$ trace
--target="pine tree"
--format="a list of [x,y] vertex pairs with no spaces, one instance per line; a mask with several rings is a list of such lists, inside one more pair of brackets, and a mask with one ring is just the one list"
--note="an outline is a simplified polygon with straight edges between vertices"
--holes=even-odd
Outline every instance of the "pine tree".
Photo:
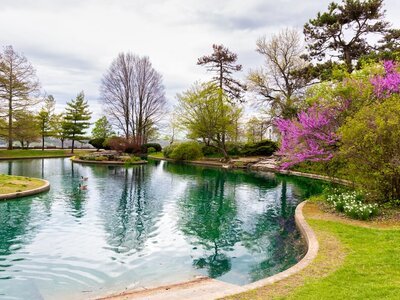
[[90,125],[89,121],[91,117],[91,113],[89,110],[89,106],[87,102],[84,98],[84,93],[83,91],[77,95],[76,99],[73,99],[69,102],[67,104],[63,126],[65,132],[67,137],[72,140],[72,144],[71,153],[74,153],[74,149],[75,141],[82,139]]

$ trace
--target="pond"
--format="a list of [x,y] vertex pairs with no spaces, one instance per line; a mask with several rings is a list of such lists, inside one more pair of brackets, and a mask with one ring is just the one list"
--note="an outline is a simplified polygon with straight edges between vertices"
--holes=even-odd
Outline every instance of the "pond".
[[[145,286],[149,287],[190,280],[200,276],[209,276],[225,282],[243,285],[277,273],[293,265],[304,255],[305,247],[295,226],[294,209],[304,198],[321,191],[320,183],[312,180],[269,174],[259,174],[153,161],[147,165],[128,168],[96,165],[80,165],[63,158],[7,161],[0,162],[0,173],[46,178],[52,184],[49,193],[13,200],[0,202],[0,299],[82,299]],[[88,191],[80,191],[79,186],[81,176],[87,177]]]

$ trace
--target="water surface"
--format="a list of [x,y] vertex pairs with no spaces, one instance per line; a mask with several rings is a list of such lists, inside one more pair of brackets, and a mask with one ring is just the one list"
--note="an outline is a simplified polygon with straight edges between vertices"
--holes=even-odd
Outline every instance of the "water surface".
[[[128,168],[107,166],[74,164],[68,159],[37,159],[0,162],[0,173],[38,177],[48,179],[51,184],[50,192],[20,199],[0,202],[0,299],[81,299],[144,286],[148,287],[193,279],[197,276],[208,276],[239,285],[249,283],[279,272],[296,263],[304,253],[304,246],[295,227],[293,215],[296,205],[304,198],[320,190],[319,183],[307,179],[278,176],[271,174],[260,175],[238,171],[231,171],[161,162],[151,162],[147,165]],[[88,177],[88,191],[79,191],[80,176]]]

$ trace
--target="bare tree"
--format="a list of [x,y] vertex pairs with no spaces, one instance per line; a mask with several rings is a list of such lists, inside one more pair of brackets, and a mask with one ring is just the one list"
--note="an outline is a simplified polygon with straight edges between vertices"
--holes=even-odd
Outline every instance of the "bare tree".
[[139,144],[145,143],[149,134],[154,126],[161,118],[166,101],[164,87],[162,83],[162,77],[153,67],[148,57],[141,57],[128,53],[120,53],[117,58],[113,61],[102,80],[100,89],[103,102],[110,119],[116,127],[122,131],[126,139],[132,139]]
[[13,128],[14,114],[18,112],[23,111],[29,107],[38,103],[40,100],[33,98],[39,94],[39,82],[34,68],[22,54],[15,52],[12,46],[6,46],[0,56],[0,111],[3,117],[8,118],[8,149],[13,149]]
[[308,82],[297,73],[301,70],[308,64],[305,60],[301,58],[304,49],[303,49],[299,33],[293,29],[285,29],[278,34],[271,37],[268,41],[265,36],[257,39],[257,52],[264,56],[265,66],[257,70],[252,70],[248,77],[249,85],[249,89],[259,95],[263,104],[267,103],[270,110],[269,112],[272,117],[280,117],[289,118],[296,115],[300,99]]

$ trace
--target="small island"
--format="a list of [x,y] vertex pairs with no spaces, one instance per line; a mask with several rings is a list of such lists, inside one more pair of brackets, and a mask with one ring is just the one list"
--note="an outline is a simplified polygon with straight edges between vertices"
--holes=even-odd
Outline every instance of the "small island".
[[129,166],[134,165],[147,164],[147,161],[142,159],[138,156],[132,155],[126,153],[122,153],[115,151],[101,151],[97,152],[92,152],[84,155],[71,157],[72,162],[85,163],[97,164],[116,165],[122,165]]
[[10,175],[0,174],[0,200],[16,198],[32,195],[46,191],[50,190],[50,185],[48,181],[36,178],[25,177],[21,176],[14,176]]

